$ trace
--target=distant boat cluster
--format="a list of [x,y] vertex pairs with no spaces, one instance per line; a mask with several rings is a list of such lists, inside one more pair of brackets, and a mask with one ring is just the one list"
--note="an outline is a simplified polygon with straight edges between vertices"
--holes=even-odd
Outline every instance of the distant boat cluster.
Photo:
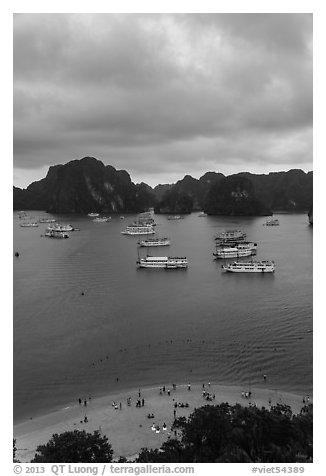
[[[215,237],[216,245],[216,250],[213,254],[216,259],[242,258],[257,254],[257,243],[248,241],[246,241],[247,238],[246,233],[240,230],[229,230],[220,233]],[[222,268],[225,272],[242,273],[269,273],[275,271],[275,263],[272,261],[252,261],[236,261],[232,263],[223,264]]]
[[[46,224],[48,225],[44,233],[45,234],[40,236],[49,238],[64,239],[69,238],[69,232],[74,231],[79,231],[79,228],[74,227],[69,224],[64,224],[56,223],[56,219],[51,217],[42,217],[35,221],[31,221],[20,223],[20,227],[27,228],[34,228],[39,226],[39,224]],[[32,218],[27,215],[25,211],[20,211],[18,215],[20,219],[27,219],[31,220]]]
[[[222,269],[227,272],[240,273],[271,273],[275,271],[275,265],[274,261],[262,260],[252,260],[241,261],[240,259],[256,255],[258,246],[256,242],[248,241],[246,233],[241,230],[225,230],[215,236],[215,240],[216,248],[213,254],[216,260],[221,259],[237,259],[237,261],[223,264]],[[151,248],[171,246],[171,238],[158,236],[155,230],[156,225],[153,215],[153,208],[149,211],[139,214],[134,222],[125,227],[121,234],[132,236],[144,236],[144,238],[139,239],[137,243],[138,251],[138,259],[136,262],[137,268],[175,269],[188,267],[188,261],[186,257],[154,256],[149,255],[148,249]],[[80,230],[71,225],[56,223],[55,219],[51,217],[43,217],[36,221],[22,210],[18,215],[20,220],[24,220],[19,226],[29,228],[38,227],[40,223],[48,225],[43,236],[46,237],[60,239],[65,239],[69,238],[69,232]],[[102,223],[111,221],[111,217],[101,216],[96,212],[91,212],[87,215],[93,219],[93,223]],[[270,217],[263,225],[270,226],[278,226],[280,220]],[[178,220],[185,217],[179,215],[167,216],[167,220]],[[139,250],[143,248],[147,248],[147,252],[146,257],[139,257]],[[205,212],[200,212],[198,216],[203,217],[207,216]],[[120,215],[120,219],[125,218]]]
[[[138,268],[165,269],[169,269],[188,268],[188,262],[186,257],[150,256],[147,251],[146,257],[138,257],[136,264]],[[156,233],[155,230],[156,223],[152,215],[153,210],[139,214],[135,222],[127,227],[121,233],[125,235],[129,235],[133,236],[138,235],[151,235]],[[165,246],[169,246],[171,242],[170,238],[157,236],[140,240],[137,242],[139,248],[149,248]],[[174,217],[168,217],[168,219],[181,219],[179,215]]]

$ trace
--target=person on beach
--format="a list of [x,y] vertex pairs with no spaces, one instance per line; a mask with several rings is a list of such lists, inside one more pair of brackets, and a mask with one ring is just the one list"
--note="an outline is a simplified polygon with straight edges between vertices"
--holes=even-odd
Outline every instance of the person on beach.
[[167,427],[165,423],[163,423],[163,431],[166,431],[167,429]]
[[119,405],[119,409],[122,410],[122,403],[120,401]]
[[174,409],[173,411],[174,419],[176,419],[176,410]]
[[82,402],[81,398],[80,397],[78,400],[79,404],[80,406]]
[[85,398],[84,402],[84,406],[87,406],[87,400]]
[[140,399],[141,396],[141,392],[139,388],[138,395]]
[[205,389],[205,384],[203,382],[202,386],[202,389]]
[[160,388],[159,390],[159,394],[162,395],[162,389]]
[[165,386],[163,386],[163,393],[165,393],[165,390],[166,392]]
[[167,390],[168,396],[170,396],[170,389]]
[[267,376],[265,373],[263,376],[264,382],[265,380],[266,382]]
[[191,389],[191,385],[192,384],[188,383],[188,391],[192,390]]
[[141,405],[144,406],[145,402],[144,398],[142,398]]

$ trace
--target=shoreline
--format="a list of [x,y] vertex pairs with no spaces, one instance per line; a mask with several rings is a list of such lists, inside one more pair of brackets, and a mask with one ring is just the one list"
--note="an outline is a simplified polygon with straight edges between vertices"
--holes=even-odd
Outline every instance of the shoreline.
[[[251,388],[251,398],[246,398],[241,394],[249,389],[238,386],[212,384],[205,383],[205,390],[216,397],[210,401],[204,400],[202,383],[191,384],[191,391],[186,384],[177,384],[175,390],[170,385],[160,396],[160,386],[149,386],[140,389],[136,388],[109,393],[103,396],[86,399],[86,407],[83,400],[80,405],[78,399],[63,408],[14,424],[13,431],[17,449],[17,458],[22,462],[30,462],[34,456],[37,446],[48,442],[54,433],[60,433],[77,429],[91,432],[98,430],[110,440],[114,453],[114,460],[124,455],[127,459],[133,458],[138,454],[142,447],[153,448],[159,448],[168,438],[174,436],[170,431],[174,418],[174,410],[177,417],[183,416],[188,417],[195,409],[208,404],[215,405],[226,402],[232,405],[236,403],[246,406],[250,404],[255,404],[259,407],[282,403],[290,406],[294,414],[299,413],[303,405],[303,396],[268,388],[265,382],[261,388],[255,387]],[[160,432],[152,431],[151,427],[153,423],[160,426]],[[137,399],[144,400],[144,406],[136,407]],[[175,407],[175,403],[188,403],[188,407]],[[155,415],[153,419],[146,418],[149,413]],[[131,397],[131,406],[127,404],[127,397]],[[163,423],[167,425],[167,431],[162,430]],[[85,415],[89,421],[84,422]],[[113,402],[117,404],[115,409]]]

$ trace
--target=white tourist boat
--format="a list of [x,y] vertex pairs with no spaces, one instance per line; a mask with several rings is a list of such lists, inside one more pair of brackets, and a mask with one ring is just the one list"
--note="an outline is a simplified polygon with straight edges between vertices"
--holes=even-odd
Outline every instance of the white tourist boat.
[[257,248],[257,243],[245,242],[247,243],[241,243],[237,245],[233,246],[223,246],[216,248],[216,252],[212,254],[218,259],[237,258],[250,256],[256,254]]
[[57,221],[53,218],[40,218],[39,221],[39,223],[54,223]]
[[269,218],[264,225],[267,226],[279,226],[279,220],[277,219]]
[[97,217],[95,218],[94,218],[93,222],[96,223],[107,222],[111,220],[111,217]]
[[62,239],[69,238],[69,234],[67,232],[54,230],[47,230],[44,236],[52,238]]
[[121,234],[128,235],[146,235],[155,234],[155,231],[152,225],[136,225],[135,224],[127,226],[125,230],[121,232]]
[[88,213],[88,216],[91,217],[98,217],[99,215],[100,214],[95,212],[92,212]]
[[50,225],[47,227],[47,231],[54,231],[65,232],[74,231],[74,228],[69,224],[66,225],[62,224],[56,223],[52,225]]
[[236,262],[230,263],[226,265],[222,265],[222,269],[227,272],[240,273],[271,273],[275,271],[275,265],[274,261],[250,261],[246,262]]
[[198,215],[198,217],[207,217],[207,213],[206,213],[203,211],[201,211]]
[[222,232],[217,235],[216,235],[215,239],[218,241],[233,241],[237,240],[240,241],[244,241],[246,237],[246,233],[245,233],[240,230],[228,230]]
[[23,222],[25,223],[21,223],[20,226],[21,227],[38,227],[38,223],[34,222]]
[[184,217],[179,215],[175,215],[171,216],[168,216],[167,219],[170,220],[177,220],[184,219]]
[[147,225],[156,226],[155,220],[154,220],[152,211],[148,211],[146,212],[140,213],[137,217],[136,221],[135,221],[134,225]]
[[141,247],[152,247],[165,246],[169,246],[170,244],[170,239],[168,238],[147,238],[149,239],[145,239],[138,242],[138,245]]
[[188,263],[187,258],[183,257],[162,257],[146,256],[148,257],[138,259],[137,264],[138,268],[152,268],[169,269],[188,268]]

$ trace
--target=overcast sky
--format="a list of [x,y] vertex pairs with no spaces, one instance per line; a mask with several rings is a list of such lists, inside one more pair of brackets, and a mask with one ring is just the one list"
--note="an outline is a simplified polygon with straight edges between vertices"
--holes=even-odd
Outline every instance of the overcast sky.
[[79,14],[27,14],[14,15],[14,185],[22,187],[45,176],[49,166],[88,156],[93,156],[119,169],[126,169],[134,182],[144,181],[153,186],[159,183],[174,182],[187,174],[198,178],[207,171],[218,171],[227,175],[242,171],[260,173],[297,168],[312,170],[312,14]]

